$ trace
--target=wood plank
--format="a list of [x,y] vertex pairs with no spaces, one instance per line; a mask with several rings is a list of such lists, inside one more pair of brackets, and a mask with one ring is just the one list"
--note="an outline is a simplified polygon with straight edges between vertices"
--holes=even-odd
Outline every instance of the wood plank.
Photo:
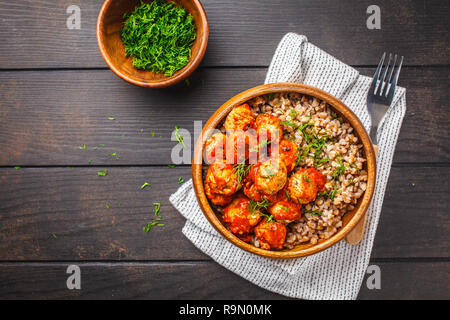
[[[91,168],[44,168],[0,169],[0,261],[50,261],[161,260],[175,260],[210,259],[191,244],[181,232],[185,220],[169,203],[168,198],[180,186],[177,182],[180,176],[187,180],[190,176],[190,167],[169,168],[165,167],[107,167],[109,174],[105,177],[97,177],[97,171],[105,167]],[[394,167],[392,171],[373,253],[373,258],[449,257],[450,227],[448,217],[448,202],[444,200],[450,192],[449,185],[441,182],[450,179],[448,167]],[[148,234],[142,231],[143,225],[152,220],[153,202],[162,202],[161,211],[165,226],[152,229]],[[152,185],[141,191],[140,186],[147,180]]]
[[[375,65],[383,51],[392,51],[406,56],[406,65],[448,64],[450,56],[448,26],[448,18],[450,7],[448,2],[413,0],[390,1],[381,0],[376,3],[381,9],[381,30],[368,30],[366,26],[367,7],[373,3],[368,1],[298,0],[271,1],[249,0],[244,2],[237,0],[224,1],[218,0],[202,0],[208,16],[210,27],[210,39],[204,65],[211,66],[268,66],[276,46],[286,32],[297,32],[307,35],[311,42],[347,63],[354,65]],[[11,1],[3,0],[0,3],[0,29],[1,47],[0,68],[62,68],[107,67],[99,53],[96,42],[95,27],[98,14],[102,1],[79,0],[70,2],[49,0],[34,1],[22,0]],[[68,30],[66,26],[67,15],[66,8],[71,4],[79,5],[81,9],[81,30]]]
[[[0,72],[0,100],[3,104],[0,113],[0,166],[31,165],[87,165],[89,160],[94,164],[171,164],[171,150],[178,143],[169,141],[175,124],[193,133],[194,120],[206,121],[220,105],[239,92],[263,83],[266,69],[218,69],[202,68],[191,77],[189,87],[186,83],[164,90],[150,90],[125,83],[109,71],[103,70],[88,71]],[[407,95],[408,109],[399,139],[395,162],[450,162],[450,148],[448,142],[450,138],[449,126],[450,110],[447,106],[450,99],[448,88],[449,68],[420,68],[410,67],[403,70],[400,84],[408,88]],[[371,75],[374,69],[360,69],[362,74]],[[114,151],[121,156],[117,161],[108,155]],[[92,150],[100,144],[106,144],[102,150]],[[84,144],[88,145],[89,150],[78,150]],[[115,117],[116,121],[110,121],[107,117]]]
[[[37,263],[0,264],[0,299],[196,299],[206,300],[213,299],[284,299],[287,298],[260,288],[243,279],[213,262],[191,263],[87,263],[79,264],[81,271],[81,290],[68,290],[66,286],[68,264],[58,263],[45,264]],[[376,263],[381,269],[381,290],[367,290],[366,279],[362,285],[358,299],[450,299],[450,294],[448,288],[450,284],[448,274],[450,264],[446,262],[427,263],[423,262],[388,262]]]

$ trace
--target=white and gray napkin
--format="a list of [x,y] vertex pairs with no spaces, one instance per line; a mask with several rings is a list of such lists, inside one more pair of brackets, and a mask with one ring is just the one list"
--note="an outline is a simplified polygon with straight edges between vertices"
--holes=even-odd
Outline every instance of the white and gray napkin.
[[[405,89],[397,86],[393,104],[378,131],[379,151],[377,162],[377,178],[373,200],[368,211],[363,240],[357,245],[350,245],[343,241],[322,252],[308,257],[286,260],[276,260],[255,255],[236,247],[222,237],[208,222],[198,205],[191,181],[186,182],[170,198],[170,202],[187,220],[183,230],[184,235],[201,250],[221,265],[262,288],[290,297],[306,299],[356,299],[368,265],[378,223],[395,148],[406,108]],[[305,36],[288,32],[283,38],[277,48],[266,77],[265,83],[287,82],[304,83],[321,89],[339,98],[360,118],[366,129],[369,129],[370,121],[366,105],[367,94],[372,78],[359,75],[358,71],[336,59],[309,42]]]

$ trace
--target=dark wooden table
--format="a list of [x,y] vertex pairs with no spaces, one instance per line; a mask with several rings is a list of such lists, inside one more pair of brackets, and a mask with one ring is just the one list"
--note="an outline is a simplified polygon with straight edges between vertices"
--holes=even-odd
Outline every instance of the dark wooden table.
[[[373,1],[293,0],[268,1],[246,0],[203,0],[210,24],[210,41],[204,61],[188,82],[165,90],[154,90],[136,87],[121,80],[107,68],[98,51],[95,34],[95,23],[102,1],[80,0],[54,1],[0,0],[0,298],[111,298],[274,299],[285,298],[255,286],[218,265],[192,245],[180,232],[185,221],[169,203],[168,198],[179,187],[178,178],[190,179],[190,166],[184,165],[169,169],[171,148],[176,144],[169,138],[175,125],[192,130],[194,120],[206,121],[221,104],[240,91],[262,83],[276,45],[286,32],[292,31],[307,35],[311,42],[359,70],[363,75],[372,75],[383,50],[405,55],[405,65],[398,83],[407,88],[407,111],[398,143],[371,261],[381,268],[382,290],[369,290],[364,282],[359,295],[360,299],[450,298],[450,246],[449,196],[450,192],[449,105],[450,42],[449,35],[450,2],[446,1],[378,1],[382,19],[381,30],[368,30],[366,9]],[[152,219],[153,202],[160,202],[166,226],[144,233],[142,226]],[[82,290],[68,290],[66,269],[69,264],[79,265],[82,271]],[[73,3],[81,8],[81,30],[68,30],[66,8]],[[100,169],[108,169],[107,177],[96,176]],[[151,187],[141,190],[140,185],[149,180]],[[121,157],[117,160],[109,154],[114,152]],[[78,149],[85,143],[89,150]]]

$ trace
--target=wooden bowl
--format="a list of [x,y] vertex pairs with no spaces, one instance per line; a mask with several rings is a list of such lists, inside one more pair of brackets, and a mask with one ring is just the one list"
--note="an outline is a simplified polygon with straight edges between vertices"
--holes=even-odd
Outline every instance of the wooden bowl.
[[125,57],[125,50],[120,35],[124,20],[123,15],[127,12],[131,12],[141,2],[134,0],[106,0],[103,5],[100,11],[97,22],[97,42],[102,56],[105,61],[111,70],[117,75],[128,82],[139,86],[152,88],[169,86],[179,82],[188,77],[199,65],[205,53],[208,41],[209,31],[208,23],[206,14],[199,0],[170,0],[182,6],[193,16],[196,27],[197,35],[192,48],[192,54],[190,60],[186,66],[178,71],[173,75],[169,77],[149,71],[136,69],[132,64],[132,57]]
[[[376,176],[376,160],[374,150],[370,139],[361,122],[353,112],[338,99],[319,89],[302,84],[284,83],[277,83],[258,86],[243,92],[232,98],[220,107],[211,117],[204,126],[202,133],[196,144],[194,151],[192,168],[193,184],[200,207],[208,220],[225,238],[237,246],[252,253],[272,258],[294,258],[306,256],[317,253],[328,248],[344,238],[358,222],[367,210],[373,195]],[[367,161],[365,167],[368,173],[367,187],[363,197],[359,199],[355,209],[346,213],[343,218],[343,225],[338,232],[328,239],[320,239],[316,245],[306,244],[298,245],[292,249],[273,251],[258,248],[239,239],[226,228],[210,205],[204,191],[202,174],[203,156],[203,148],[211,133],[212,129],[216,128],[234,107],[260,95],[281,92],[295,92],[315,97],[326,102],[344,119],[349,122],[354,129],[355,134],[363,144],[363,151]]]

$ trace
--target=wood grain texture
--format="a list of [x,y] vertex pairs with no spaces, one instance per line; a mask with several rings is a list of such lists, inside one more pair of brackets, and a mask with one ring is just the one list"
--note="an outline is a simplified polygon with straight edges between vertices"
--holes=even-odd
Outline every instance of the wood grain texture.
[[[369,1],[300,0],[267,1],[253,0],[240,1],[202,0],[210,23],[210,40],[204,64],[210,66],[268,66],[276,46],[286,32],[297,32],[306,35],[311,42],[347,63],[354,65],[373,65],[377,63],[382,52],[390,51],[406,56],[405,64],[412,65],[448,64],[450,56],[448,26],[449,2],[441,1],[407,0],[393,1],[381,0],[376,3],[381,9],[382,30],[368,30],[366,26],[367,7],[373,3]],[[1,47],[0,68],[71,68],[106,67],[99,52],[96,41],[96,22],[102,1],[74,0],[69,2],[52,0],[31,1],[25,0],[8,1],[2,0],[0,4],[0,29]],[[81,30],[68,30],[66,26],[68,15],[65,10],[70,3],[81,7]]]
[[[191,78],[189,85],[181,84],[168,89],[152,90],[131,85],[116,77],[111,71],[95,70],[86,71],[0,72],[0,100],[2,104],[0,111],[0,166],[31,165],[87,165],[89,159],[94,164],[170,164],[171,150],[178,142],[169,140],[176,124],[193,132],[194,120],[206,121],[222,104],[233,96],[264,81],[266,69],[208,69],[199,69]],[[404,68],[399,84],[407,88],[407,110],[396,150],[394,162],[450,162],[450,148],[448,142],[450,138],[449,126],[450,110],[448,106],[450,95],[448,90],[449,68]],[[360,69],[362,74],[371,75],[374,69]],[[120,156],[119,161],[107,155],[116,151]],[[93,147],[105,143],[105,149],[94,151]],[[84,144],[88,145],[89,150],[78,150]],[[109,121],[107,117],[114,117],[116,121]]]
[[[210,259],[191,244],[181,232],[185,219],[169,204],[168,197],[180,187],[177,181],[180,176],[187,180],[191,173],[190,167],[169,168],[165,167],[99,167],[95,168],[44,168],[0,169],[0,261],[84,261],[188,260],[197,259]],[[378,258],[449,257],[450,226],[448,216],[448,202],[443,201],[450,192],[450,187],[441,182],[450,179],[448,167],[393,167],[372,256]],[[142,231],[142,226],[153,219],[153,202],[161,202],[161,213],[165,221],[164,228],[153,228],[149,234]],[[106,177],[97,177],[97,170],[107,168],[109,173]],[[141,191],[140,187],[146,180],[152,185]]]
[[[269,292],[254,285],[213,262],[195,262],[161,263],[87,263],[79,264],[81,271],[81,290],[68,290],[66,286],[68,264],[60,263],[28,263],[0,264],[0,299],[163,299],[194,299],[198,300],[221,299],[286,299],[286,297]],[[402,263],[398,262],[371,262],[381,268],[381,290],[368,290],[364,279],[358,299],[450,299],[450,294],[448,288],[450,284],[448,273],[450,262],[437,262],[433,263],[421,262]]]

